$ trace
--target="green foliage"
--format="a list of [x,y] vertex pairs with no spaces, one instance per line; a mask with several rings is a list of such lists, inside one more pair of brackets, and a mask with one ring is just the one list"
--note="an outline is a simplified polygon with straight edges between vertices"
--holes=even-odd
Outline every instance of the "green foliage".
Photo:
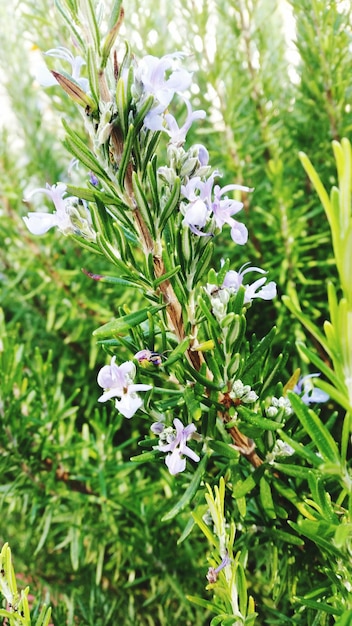
[[[0,188],[1,235],[0,404],[1,540],[9,574],[9,542],[15,556],[16,569],[35,592],[32,624],[48,625],[51,613],[41,605],[51,603],[54,624],[207,624],[347,626],[351,619],[351,478],[349,457],[351,430],[351,197],[351,150],[347,137],[351,131],[350,68],[351,9],[347,3],[300,0],[285,4],[274,1],[221,2],[126,3],[123,25],[118,1],[111,3],[110,20],[101,22],[91,1],[1,3],[2,74],[9,105],[1,132]],[[154,101],[146,99],[142,109],[133,108],[132,53],[163,55],[176,50],[187,51],[186,66],[196,72],[191,90],[193,107],[207,110],[207,118],[190,128],[186,144],[204,143],[225,184],[238,183],[256,188],[244,200],[249,239],[246,249],[231,245],[227,228],[213,240],[192,237],[177,211],[186,160],[179,159],[172,185],[162,184],[156,169],[167,157],[163,133],[142,134],[143,120]],[[52,233],[38,239],[28,233],[21,218],[28,209],[21,202],[31,188],[66,180],[69,193],[89,203],[96,241]],[[162,354],[162,364],[137,364],[138,382],[154,384],[137,419],[125,420],[112,405],[97,404],[96,371],[108,355],[117,355],[119,363],[145,348]],[[219,320],[211,311],[212,297],[198,286],[208,282],[220,287],[227,270],[249,262],[266,268],[285,299],[243,307],[243,289],[231,301],[226,318]],[[169,474],[149,432],[150,416],[157,422],[161,414],[195,422],[203,443],[192,443],[203,456],[199,464],[174,478]],[[121,37],[129,39],[119,61],[128,78],[117,80],[115,91],[122,147],[117,165],[106,146],[87,141],[86,130],[103,138],[109,121],[98,106],[102,72],[115,76],[109,56]],[[69,44],[71,33],[86,56],[91,96],[82,91],[59,62],[46,58],[62,85],[42,89],[33,78],[33,66],[42,51]],[[140,213],[154,241],[166,241],[163,253],[164,273],[156,274],[152,250],[142,245],[125,186],[131,155],[136,166],[131,185]],[[315,385],[331,395],[326,405],[307,407],[293,391],[295,367],[308,371],[309,361],[322,376]],[[225,421],[217,419],[229,386],[238,377],[258,394],[259,402],[231,409]],[[187,312],[185,337],[174,337],[161,289],[167,280]],[[272,397],[289,399],[294,412],[270,414]],[[227,553],[230,560],[214,583],[206,584],[207,565],[216,568]],[[66,178],[71,154],[84,165],[84,173],[72,169]],[[20,622],[4,603],[0,613],[14,625]],[[98,189],[88,181],[91,171],[102,181]],[[290,446],[287,456],[273,452],[279,444]],[[185,119],[181,101],[172,112]],[[198,345],[192,346],[194,328],[199,326]],[[88,45],[81,31],[82,21],[90,35]],[[248,447],[236,445],[239,431]],[[299,353],[290,349],[298,338]],[[230,259],[221,271],[220,258]],[[294,27],[294,44],[287,27]]]

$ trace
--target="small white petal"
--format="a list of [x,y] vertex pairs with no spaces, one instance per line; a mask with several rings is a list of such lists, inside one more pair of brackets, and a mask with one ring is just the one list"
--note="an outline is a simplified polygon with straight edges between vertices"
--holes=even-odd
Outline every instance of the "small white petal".
[[143,403],[142,399],[138,396],[134,394],[127,394],[129,393],[123,395],[120,401],[116,399],[115,405],[121,414],[128,419],[130,419],[142,405]]
[[167,455],[165,459],[165,462],[169,470],[170,474],[175,475],[179,473],[184,471],[186,467],[186,459],[181,457],[178,450],[176,448],[172,453]]
[[37,235],[41,235],[46,233],[50,229],[58,225],[58,219],[56,214],[45,213],[35,212],[30,212],[27,217],[22,217],[28,229],[32,234]]
[[208,215],[208,210],[206,204],[201,200],[197,200],[187,207],[186,213],[184,218],[183,223],[193,226],[197,226],[200,228],[204,227],[206,223]]
[[117,396],[121,397],[122,393],[123,392],[119,393],[119,390],[112,388],[113,389],[109,389],[105,392],[98,398],[98,402],[105,402]]
[[244,245],[247,242],[248,238],[248,231],[246,227],[242,224],[238,222],[235,222],[231,228],[231,237],[234,242],[240,245]]

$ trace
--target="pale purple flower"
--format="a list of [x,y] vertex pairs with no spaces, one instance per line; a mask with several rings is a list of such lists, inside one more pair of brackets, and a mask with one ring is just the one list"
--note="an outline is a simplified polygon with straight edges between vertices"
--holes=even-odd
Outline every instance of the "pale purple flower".
[[187,446],[187,441],[192,438],[193,433],[196,432],[196,426],[192,423],[184,427],[180,419],[176,418],[173,421],[175,428],[169,427],[165,427],[162,423],[158,422],[152,425],[151,429],[155,434],[159,434],[159,443],[156,449],[168,453],[165,459],[165,462],[171,474],[174,475],[184,471],[186,467],[186,456],[197,463],[201,459],[192,449]]
[[[248,232],[246,227],[242,224],[236,221],[232,216],[243,208],[243,203],[236,200],[229,199],[225,194],[229,191],[236,190],[247,191],[251,191],[251,188],[239,185],[228,185],[221,189],[219,185],[214,186],[214,178],[218,175],[218,171],[214,171],[205,182],[198,176],[190,179],[186,185],[181,186],[181,195],[190,202],[184,206],[183,211],[185,218],[183,222],[189,226],[193,232],[199,235],[211,234],[199,232],[199,228],[203,228],[207,221],[211,218],[213,218],[217,227],[221,230],[224,224],[228,224],[231,229],[231,236],[234,242],[241,245],[245,244],[248,238]],[[195,210],[193,210],[192,204],[198,203]],[[203,206],[200,203],[202,200]]]
[[110,365],[103,366],[98,374],[97,381],[99,385],[104,389],[103,395],[98,398],[98,402],[105,402],[110,399],[115,398],[115,406],[120,413],[125,417],[130,419],[142,405],[143,403],[137,392],[150,390],[153,386],[142,384],[134,384],[133,382],[136,372],[136,367],[132,361],[123,362],[119,367],[115,364],[116,357],[112,357]]
[[37,188],[31,191],[24,200],[27,201],[35,194],[40,192],[45,194],[53,201],[56,211],[52,214],[45,212],[30,212],[27,217],[22,218],[31,233],[37,235],[41,235],[45,233],[52,227],[57,227],[64,233],[72,232],[73,229],[70,217],[69,208],[73,199],[73,197],[63,198],[66,191],[66,185],[63,183],[58,183],[52,186],[47,184],[45,188]]
[[188,181],[186,185],[181,185],[181,195],[191,203],[202,197],[201,194],[203,188],[205,184],[199,176],[194,176]]
[[232,216],[240,211],[243,207],[243,203],[236,200],[230,199],[227,196],[223,197],[229,190],[236,190],[251,191],[251,189],[247,187],[236,185],[228,185],[221,189],[219,185],[214,186],[214,199],[212,203],[212,207],[213,213],[217,227],[221,230],[225,223],[229,225],[231,229],[231,237],[234,242],[242,245],[246,243],[248,238],[248,232],[246,227],[242,224],[236,221]]
[[[89,82],[87,78],[82,78],[80,74],[82,66],[86,64],[84,60],[81,56],[74,56],[71,51],[64,47],[60,47],[48,50],[44,55],[60,59],[71,64],[71,76],[80,86],[83,91],[87,93],[89,86]],[[49,70],[44,65],[37,73],[37,79],[43,86],[48,87],[57,84],[56,80]]]
[[209,159],[209,154],[207,149],[201,144],[195,144],[192,149],[197,149],[198,153],[198,159],[201,167],[205,167],[208,165]]
[[144,120],[144,125],[151,130],[164,130],[162,123],[163,120],[162,115],[170,103],[176,93],[182,93],[190,86],[192,78],[192,74],[183,69],[176,66],[177,59],[182,57],[183,53],[172,53],[159,58],[149,55],[146,56],[141,59],[135,71],[136,89],[140,92],[140,97],[143,102],[151,94],[154,98],[155,104],[147,114]]
[[155,423],[151,425],[151,430],[154,434],[159,435],[161,435],[165,429],[165,424],[162,422],[155,422]]
[[[251,303],[254,298],[260,298],[264,300],[268,300],[272,299],[277,295],[276,284],[272,281],[266,284],[266,277],[262,277],[251,284],[244,285],[245,289],[245,294],[244,303]],[[239,272],[232,270],[228,271],[225,276],[222,287],[228,289],[233,293],[237,293],[240,287],[243,283],[243,279],[246,273],[254,271],[264,275],[268,272],[258,267],[247,267],[249,263],[243,265]]]
[[200,236],[210,236],[212,233],[205,233],[200,230],[202,228],[206,225],[210,214],[210,212],[207,206],[203,200],[199,199],[187,205],[184,217],[183,224],[188,225],[192,232]]
[[166,131],[170,137],[170,142],[175,145],[180,146],[185,142],[186,137],[187,133],[191,126],[194,121],[198,119],[204,119],[206,115],[205,110],[199,110],[193,111],[189,100],[185,99],[185,103],[187,108],[187,117],[183,125],[180,128],[174,116],[169,113],[165,114],[165,120],[168,127],[161,129]]
[[315,403],[322,403],[327,401],[330,397],[327,393],[320,389],[315,387],[311,379],[321,376],[319,373],[312,373],[314,374],[307,375],[300,378],[294,388],[294,392],[299,395],[303,393],[301,397],[302,401],[307,405]]
[[164,111],[171,101],[176,92],[183,92],[190,86],[192,78],[192,74],[181,68],[175,67],[175,60],[182,57],[183,53],[171,53],[160,58],[150,55],[143,57],[139,62],[135,72],[135,79],[142,84],[143,96],[153,95],[156,101],[161,107],[160,111]]

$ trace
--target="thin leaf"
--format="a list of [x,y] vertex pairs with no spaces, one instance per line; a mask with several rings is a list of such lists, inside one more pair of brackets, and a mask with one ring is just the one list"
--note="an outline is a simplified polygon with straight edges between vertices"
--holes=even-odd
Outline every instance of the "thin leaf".
[[127,169],[130,162],[131,157],[131,153],[133,142],[133,134],[134,130],[133,125],[130,125],[124,144],[120,163],[118,173],[118,182],[123,187]]
[[311,363],[317,367],[322,374],[329,379],[334,386],[338,389],[343,389],[343,385],[332,369],[313,351],[308,348],[301,342],[297,342],[297,347],[300,353],[307,357]]
[[249,356],[245,363],[244,373],[247,375],[251,372],[251,370],[257,367],[260,367],[260,362],[262,358],[270,347],[275,337],[276,333],[276,329],[274,326],[269,332],[258,344],[253,351]]
[[159,200],[160,194],[158,188],[158,182],[156,170],[157,158],[155,154],[152,159],[147,165],[147,176],[152,197],[153,211],[157,216],[160,212],[160,198]]
[[248,422],[253,425],[259,427],[263,430],[270,430],[272,431],[277,430],[283,425],[263,416],[262,414],[257,414],[244,406],[239,406],[237,409],[238,413],[243,419],[244,421]]
[[189,337],[186,337],[170,354],[164,363],[164,366],[169,366],[171,365],[180,359],[183,354],[185,353],[189,346],[190,341]]
[[159,217],[158,222],[158,228],[160,233],[162,233],[169,218],[177,207],[180,197],[181,182],[179,178],[180,177],[176,177],[168,199]]
[[92,154],[87,147],[87,146],[81,139],[69,126],[67,122],[63,119],[62,122],[67,135],[63,143],[71,153],[89,169],[94,172],[97,176],[103,180],[109,180],[104,169],[96,158]]
[[89,114],[94,114],[97,109],[97,104],[80,86],[74,79],[63,71],[60,73],[51,69],[51,72],[55,79],[65,92],[69,95],[71,99],[89,112]]
[[234,485],[233,494],[236,499],[241,498],[247,494],[254,489],[259,482],[265,470],[264,464],[259,467],[243,481],[239,481]]
[[43,605],[37,620],[35,624],[35,626],[49,626],[49,625],[51,618],[51,614],[52,612],[51,607],[46,608],[46,605]]
[[324,460],[339,464],[340,459],[338,449],[334,439],[316,414],[304,404],[300,398],[294,392],[288,392],[288,397],[292,406],[292,407],[305,430],[313,441]]
[[165,281],[176,275],[180,270],[181,269],[180,265],[178,265],[166,273],[161,276],[153,282],[153,287],[155,291],[159,285]]
[[282,301],[285,305],[302,324],[313,336],[320,344],[331,358],[331,351],[325,337],[319,330],[312,321],[297,308],[293,303],[291,299],[287,296],[282,296]]
[[339,226],[337,224],[331,208],[330,198],[321,181],[319,176],[311,162],[308,157],[304,152],[300,152],[299,155],[301,162],[317,193],[324,208],[330,224],[331,229],[334,230]]
[[351,626],[352,622],[352,609],[348,610],[347,610],[339,617],[340,618],[336,621],[334,626]]
[[148,319],[148,313],[155,315],[164,305],[159,306],[153,306],[149,308],[145,308],[123,316],[105,324],[94,331],[93,335],[97,337],[106,337],[128,332],[129,329],[141,324],[143,322]]
[[109,56],[118,34],[123,21],[124,15],[124,10],[122,6],[122,0],[116,0],[110,14],[109,23],[109,31],[106,36],[102,46],[101,55],[101,67],[103,70],[106,66]]
[[223,609],[222,608],[207,600],[205,600],[196,596],[188,595],[186,595],[186,598],[191,602],[214,613],[221,614]]
[[295,600],[302,605],[315,610],[320,611],[333,615],[341,615],[341,609],[338,609],[332,606],[320,601],[316,601],[302,597],[295,596]]
[[90,45],[87,52],[87,69],[90,88],[95,102],[97,107],[99,101],[99,89],[98,74],[96,65],[95,60],[94,53]]
[[145,194],[145,192],[142,184],[137,173],[133,171],[132,180],[133,190],[137,204],[139,210],[145,222],[153,237],[155,237],[155,226],[153,217],[150,209],[148,200]]

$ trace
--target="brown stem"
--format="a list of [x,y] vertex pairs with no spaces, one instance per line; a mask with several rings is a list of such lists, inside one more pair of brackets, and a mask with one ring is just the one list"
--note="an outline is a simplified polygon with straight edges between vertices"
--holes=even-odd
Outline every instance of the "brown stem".
[[[231,426],[228,431],[233,440],[235,449],[239,451],[241,455],[245,457],[253,466],[255,468],[259,467],[263,462],[255,451],[255,443],[252,439],[241,433],[236,426]],[[222,397],[220,401],[224,407],[224,411],[219,414],[224,423],[227,424],[232,420],[228,412],[231,407],[241,404],[240,400],[234,400],[230,397],[229,393],[225,393]]]
[[229,430],[234,442],[234,447],[256,468],[260,466],[263,462],[260,458],[255,451],[255,444],[253,440],[249,438],[239,431],[237,427],[231,427]]
[[[162,294],[164,302],[167,306],[167,314],[170,326],[180,343],[185,337],[185,332],[181,305],[169,280],[167,279],[160,283],[159,288]],[[160,254],[156,252],[154,242],[142,216],[138,208],[133,211],[134,219],[142,241],[145,254],[153,253],[153,260],[154,272],[156,279],[161,278],[166,272],[165,266],[162,258]],[[201,353],[195,352],[188,348],[187,357],[192,366],[197,370],[199,370],[204,359]]]
[[[160,279],[167,272],[160,252],[156,250],[156,245],[146,224],[137,206],[133,192],[132,179],[133,167],[130,161],[126,174],[124,184],[126,190],[129,198],[134,220],[142,242],[144,253],[153,255],[153,262],[154,272],[156,279]],[[185,338],[185,329],[183,320],[182,307],[169,280],[165,279],[158,285],[164,301],[167,306],[166,310],[170,327],[173,331],[180,342]],[[241,433],[235,426],[228,430],[233,438],[236,449],[255,467],[259,467],[263,462],[254,451],[255,445],[253,441]],[[123,150],[123,138],[121,132],[117,128],[113,128],[111,135],[111,139],[115,161],[119,164]],[[202,365],[205,361],[201,352],[192,349],[192,342],[186,353],[188,360],[195,370],[199,371]],[[107,98],[105,86],[105,78],[103,74],[100,77],[100,88]],[[207,370],[206,375],[211,379],[211,372]]]

